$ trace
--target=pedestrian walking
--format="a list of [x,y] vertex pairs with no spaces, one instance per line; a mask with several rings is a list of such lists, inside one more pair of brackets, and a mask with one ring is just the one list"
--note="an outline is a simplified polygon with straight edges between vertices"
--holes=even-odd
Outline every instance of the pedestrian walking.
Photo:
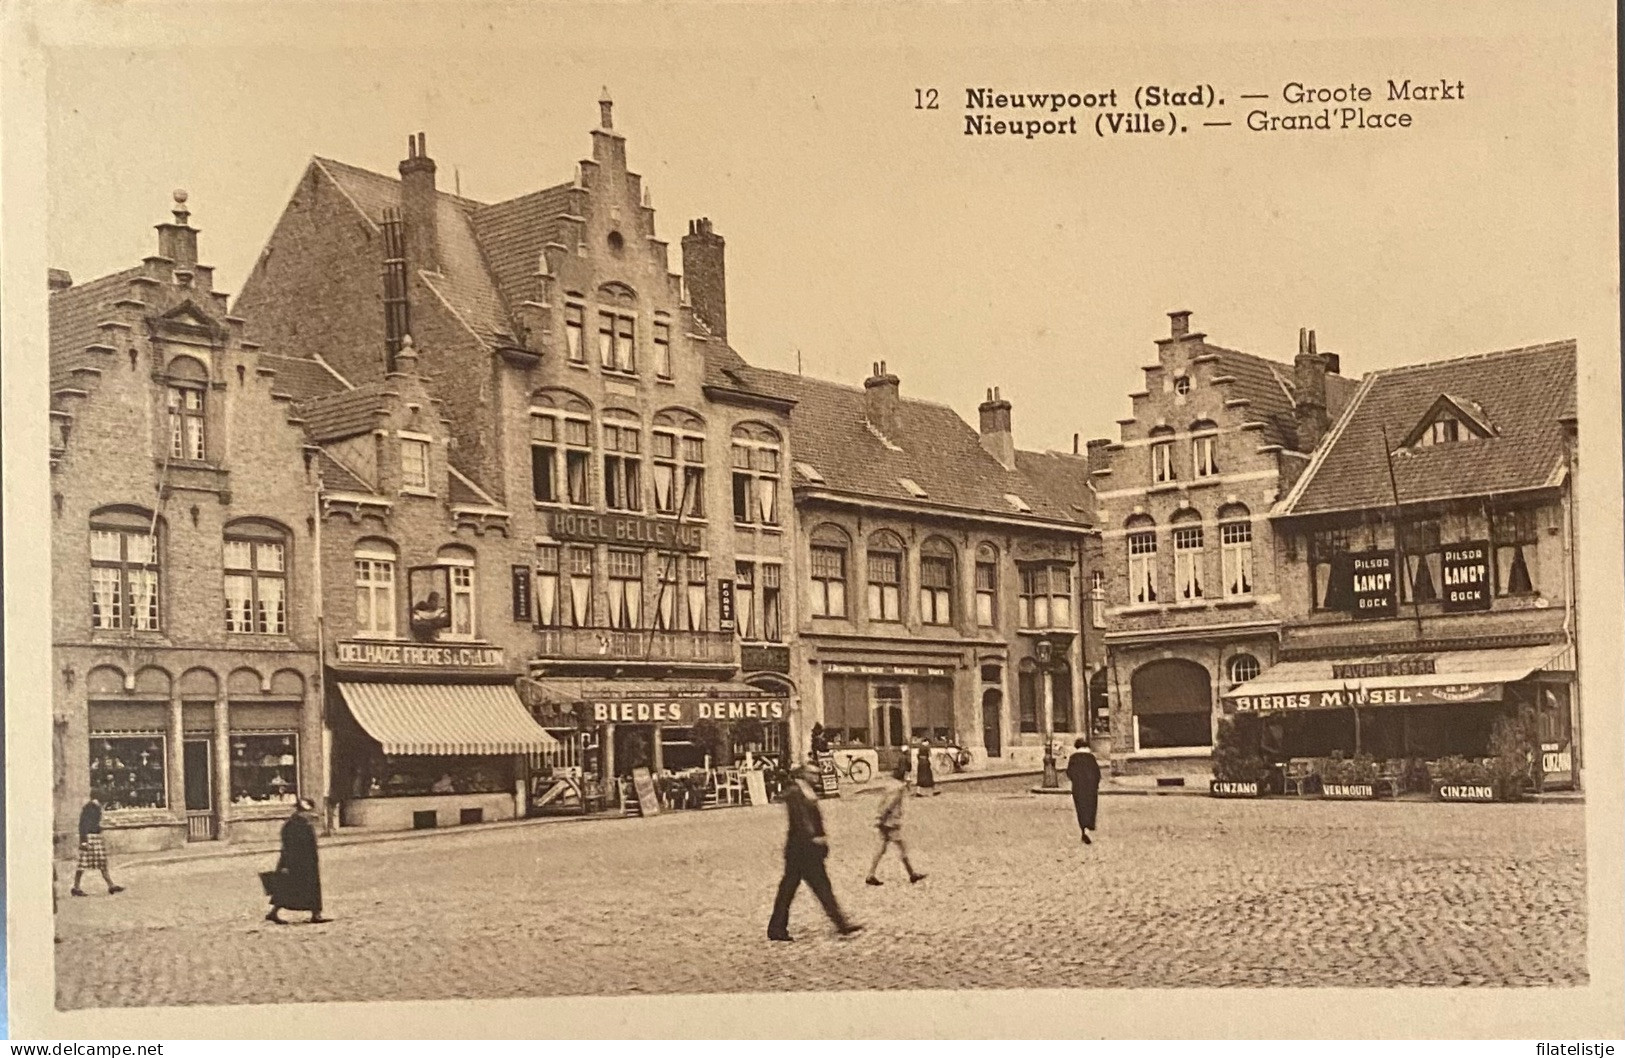
[[1074,743],[1075,749],[1068,762],[1066,769],[1071,788],[1071,793],[1083,844],[1092,844],[1088,831],[1096,828],[1098,793],[1101,776],[1100,767],[1086,739],[1079,736]]
[[892,781],[884,791],[876,820],[879,842],[866,878],[866,884],[877,886],[884,884],[875,874],[889,846],[895,845],[910,882],[917,883],[927,876],[915,870],[910,861],[907,848],[901,833],[903,804],[907,791],[907,768],[905,762],[900,762],[891,774]]
[[102,833],[103,808],[99,800],[93,795],[82,808],[79,823],[79,842],[77,867],[70,893],[74,896],[82,897],[88,895],[80,888],[84,873],[89,870],[99,871],[110,895],[124,891],[124,887],[116,884],[110,876],[108,856]]
[[936,788],[933,769],[930,758],[930,749],[928,743],[922,743],[917,753],[916,788],[917,796],[934,796],[939,792]]
[[281,910],[310,911],[312,924],[332,921],[322,916],[322,895],[315,828],[313,822],[314,803],[302,798],[281,830],[281,848],[267,921],[279,924],[289,924],[278,915]]
[[801,884],[805,882],[817,898],[839,934],[845,936],[858,932],[863,927],[846,919],[836,900],[825,864],[829,849],[814,785],[818,780],[817,766],[809,763],[787,784],[784,794],[788,826],[784,855],[784,868],[768,927],[768,938],[775,941],[792,941],[788,926],[790,906]]

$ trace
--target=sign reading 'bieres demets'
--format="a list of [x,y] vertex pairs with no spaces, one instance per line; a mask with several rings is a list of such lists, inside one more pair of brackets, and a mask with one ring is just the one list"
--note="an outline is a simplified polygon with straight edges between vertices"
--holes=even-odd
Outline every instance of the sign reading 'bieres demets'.
[[688,551],[702,550],[705,546],[703,529],[693,525],[680,525],[674,521],[622,514],[557,511],[548,513],[548,533],[557,540],[603,543],[614,545]]

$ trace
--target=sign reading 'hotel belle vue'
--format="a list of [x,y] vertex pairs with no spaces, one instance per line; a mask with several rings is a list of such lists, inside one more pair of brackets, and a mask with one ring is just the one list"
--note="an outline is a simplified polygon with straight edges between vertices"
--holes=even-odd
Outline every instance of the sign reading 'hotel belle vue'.
[[703,529],[693,525],[680,525],[674,521],[623,514],[555,511],[548,514],[548,533],[557,540],[602,543],[619,546],[688,551],[700,551],[705,547]]

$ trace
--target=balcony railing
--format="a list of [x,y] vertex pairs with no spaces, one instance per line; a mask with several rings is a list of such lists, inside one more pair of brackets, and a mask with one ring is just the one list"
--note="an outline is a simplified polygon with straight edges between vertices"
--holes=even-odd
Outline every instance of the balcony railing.
[[588,661],[730,665],[734,664],[734,635],[727,633],[625,629],[572,628],[540,629],[538,656],[543,658]]

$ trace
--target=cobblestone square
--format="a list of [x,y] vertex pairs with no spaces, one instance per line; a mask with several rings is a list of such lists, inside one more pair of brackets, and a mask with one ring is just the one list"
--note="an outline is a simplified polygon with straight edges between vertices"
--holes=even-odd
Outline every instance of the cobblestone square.
[[1106,797],[1096,844],[1079,845],[1068,798],[1032,796],[1015,780],[961,785],[908,803],[906,831],[928,880],[910,887],[894,857],[882,867],[883,888],[862,884],[872,839],[872,796],[826,802],[836,894],[867,932],[837,941],[805,889],[791,913],[796,945],[770,944],[764,933],[779,867],[784,814],[778,807],[673,814],[652,819],[567,822],[328,848],[322,856],[330,925],[268,925],[256,873],[273,865],[269,855],[113,867],[127,893],[70,900],[62,877],[58,956],[58,1006],[79,1007],[792,990],[1039,987],[1573,985],[1586,982],[1583,808],[1576,804],[1476,805],[1215,800],[1197,796]]

